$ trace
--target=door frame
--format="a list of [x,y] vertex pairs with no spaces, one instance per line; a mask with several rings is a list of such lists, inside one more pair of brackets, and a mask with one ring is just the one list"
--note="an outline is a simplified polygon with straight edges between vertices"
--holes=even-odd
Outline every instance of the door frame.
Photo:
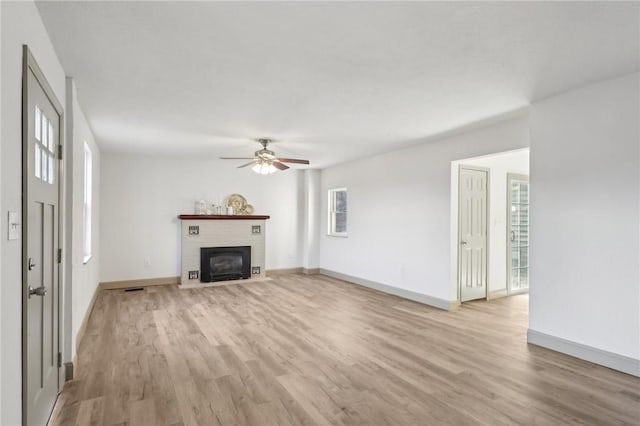
[[[29,73],[32,73],[56,111],[58,115],[58,173],[57,177],[58,197],[58,250],[62,250],[64,213],[63,204],[63,163],[60,155],[64,141],[64,111],[54,92],[27,45],[23,45],[22,94],[22,162],[21,180],[22,190],[22,265],[21,272],[22,298],[21,345],[22,375],[21,379],[22,411],[22,424],[27,425],[28,405],[27,385],[28,381],[27,337],[28,314],[27,310],[28,296],[28,241],[28,187],[29,171],[28,167],[29,129],[28,119],[29,115]],[[61,367],[62,329],[63,311],[62,313],[63,262],[58,262],[58,285],[56,297],[58,306],[57,315],[58,341],[56,342],[58,349],[58,362],[57,387],[58,393],[64,382],[64,368]]]
[[[529,184],[529,175],[514,173],[507,173],[506,180],[507,187],[506,196],[507,197],[506,204],[507,213],[506,218],[506,248],[507,246],[506,255],[506,267],[507,295],[512,295],[524,293],[529,293],[529,287],[522,289],[512,290],[511,285],[511,240],[510,236],[511,218],[511,186],[510,184],[512,179],[523,180],[527,181]],[[529,202],[529,218],[530,216],[531,207]]]
[[[461,197],[462,193],[461,188],[462,183],[461,174],[463,169],[468,170],[486,172],[486,206],[485,210],[486,242],[486,275],[485,300],[487,300],[490,293],[489,289],[490,275],[489,265],[490,263],[490,222],[489,218],[490,212],[490,169],[485,167],[460,164],[458,168],[458,192],[457,233],[456,245],[457,257],[457,265],[456,269],[457,275],[457,290],[458,302],[463,303],[462,298],[462,288],[460,280],[461,274],[461,247],[460,243],[461,235],[461,217],[462,213],[461,204]],[[477,301],[482,299],[473,299]]]

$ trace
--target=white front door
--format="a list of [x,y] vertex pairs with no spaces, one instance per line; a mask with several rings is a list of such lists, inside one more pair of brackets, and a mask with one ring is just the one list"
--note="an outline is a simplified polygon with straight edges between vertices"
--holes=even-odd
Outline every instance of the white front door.
[[460,297],[461,302],[487,297],[487,251],[488,247],[487,240],[488,194],[487,186],[488,180],[488,171],[474,168],[461,167],[459,177],[459,271],[458,275],[459,279]]
[[25,122],[23,140],[23,312],[23,421],[27,426],[45,425],[56,401],[59,384],[59,339],[58,335],[59,311],[59,220],[58,213],[60,181],[58,152],[60,141],[61,110],[51,93],[45,80],[25,47],[25,86],[26,95],[23,101]]

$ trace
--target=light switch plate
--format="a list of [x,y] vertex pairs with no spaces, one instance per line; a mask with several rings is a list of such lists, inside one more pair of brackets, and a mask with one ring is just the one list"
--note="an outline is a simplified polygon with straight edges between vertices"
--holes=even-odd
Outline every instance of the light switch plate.
[[8,214],[8,240],[15,240],[19,239],[20,235],[20,224],[17,212],[13,212],[9,211]]

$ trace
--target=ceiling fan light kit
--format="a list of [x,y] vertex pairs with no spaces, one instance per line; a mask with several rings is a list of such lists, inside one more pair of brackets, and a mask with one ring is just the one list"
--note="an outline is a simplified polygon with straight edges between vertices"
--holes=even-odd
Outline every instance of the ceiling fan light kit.
[[274,172],[278,170],[272,163],[269,163],[265,161],[258,161],[252,168],[253,171],[259,174],[265,175],[274,173]]
[[261,150],[255,151],[253,158],[235,157],[220,157],[221,159],[248,160],[252,160],[248,162],[237,167],[242,168],[253,165],[252,170],[257,173],[264,175],[271,174],[279,170],[285,170],[290,167],[283,163],[292,163],[309,165],[309,160],[282,158],[276,157],[275,153],[267,148],[267,145],[272,141],[269,139],[263,138],[256,141],[264,146]]

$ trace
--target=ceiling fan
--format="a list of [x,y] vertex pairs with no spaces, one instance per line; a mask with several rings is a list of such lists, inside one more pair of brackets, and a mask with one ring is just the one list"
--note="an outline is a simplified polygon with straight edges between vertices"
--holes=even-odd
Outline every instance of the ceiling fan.
[[221,159],[244,160],[251,160],[250,162],[238,166],[238,168],[242,168],[253,165],[252,170],[260,174],[271,174],[278,170],[285,170],[290,167],[283,163],[307,164],[306,165],[310,164],[308,160],[276,157],[275,153],[267,148],[268,144],[273,140],[266,138],[261,138],[256,140],[263,148],[255,152],[253,158],[247,157],[220,157]]

